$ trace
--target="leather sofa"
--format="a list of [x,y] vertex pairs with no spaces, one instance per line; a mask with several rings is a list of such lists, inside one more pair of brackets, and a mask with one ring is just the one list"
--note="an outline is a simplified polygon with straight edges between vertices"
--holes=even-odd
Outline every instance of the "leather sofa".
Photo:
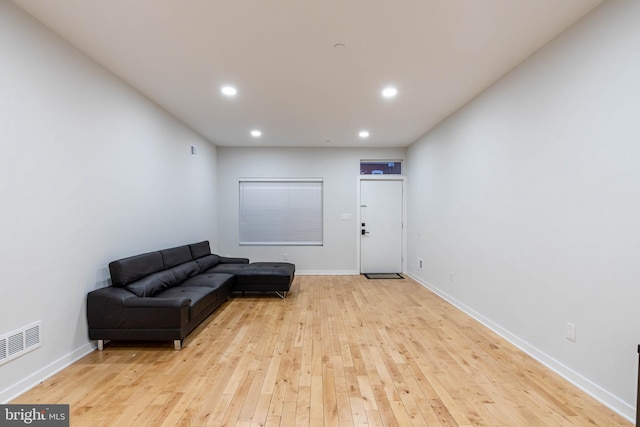
[[184,338],[235,292],[274,292],[282,298],[286,297],[294,278],[295,266],[290,263],[249,263],[249,259],[223,257],[211,253],[208,241],[196,243],[142,254],[114,261],[109,264],[112,285],[87,293],[87,313],[89,338],[98,341],[98,349],[103,350],[105,340],[173,340],[175,349],[180,350]]

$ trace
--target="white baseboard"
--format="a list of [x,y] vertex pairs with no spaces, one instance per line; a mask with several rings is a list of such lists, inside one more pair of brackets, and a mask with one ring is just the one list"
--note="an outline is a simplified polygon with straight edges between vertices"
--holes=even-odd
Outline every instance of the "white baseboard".
[[90,353],[94,351],[96,347],[91,342],[86,344],[37,371],[17,383],[10,386],[0,392],[0,403],[5,404],[19,396],[75,362]]
[[457,300],[433,285],[407,272],[408,276],[427,289],[431,291],[476,320],[538,361],[564,378],[571,383],[632,423],[635,423],[636,412],[636,408],[630,405],[619,398],[552,357],[535,347],[461,302]]
[[303,276],[308,275],[312,275],[327,276],[336,275],[340,276],[345,275],[359,275],[360,273],[355,270],[302,270],[294,272],[297,275]]

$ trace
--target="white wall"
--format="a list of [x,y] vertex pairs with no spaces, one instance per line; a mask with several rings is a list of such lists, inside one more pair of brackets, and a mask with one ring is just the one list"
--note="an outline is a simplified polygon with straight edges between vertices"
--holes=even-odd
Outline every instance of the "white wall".
[[[285,252],[290,262],[295,263],[297,274],[357,274],[358,210],[357,202],[360,159],[403,160],[405,156],[405,149],[275,148],[242,148],[218,147],[219,195],[219,247],[224,249],[223,255],[248,257],[253,261],[283,261]],[[240,177],[324,178],[324,246],[295,247],[269,246],[238,246],[238,181]],[[345,213],[352,214],[352,221],[343,221],[340,216]]]
[[[408,149],[409,173],[409,273],[497,330],[627,417],[634,417],[637,365],[636,345],[640,342],[640,119],[640,2],[611,0],[534,55]],[[577,342],[565,338],[567,321],[576,324]],[[425,259],[424,271],[417,268],[417,258]]]
[[[0,335],[38,320],[42,321],[42,347],[0,366],[0,401],[5,401],[93,348],[87,337],[85,310],[86,292],[108,284],[107,264],[111,260],[141,252],[216,237],[216,148],[61,40],[8,2],[0,2],[0,192],[0,255],[2,274],[0,285]],[[190,155],[190,144],[198,147],[198,158]]]

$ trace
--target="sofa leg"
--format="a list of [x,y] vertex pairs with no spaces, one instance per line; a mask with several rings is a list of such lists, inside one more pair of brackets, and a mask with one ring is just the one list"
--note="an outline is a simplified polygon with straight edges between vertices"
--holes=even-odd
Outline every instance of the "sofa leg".
[[275,290],[276,295],[277,295],[282,299],[286,298],[286,296],[287,292],[285,291],[281,294],[280,292],[276,291]]
[[103,351],[104,349],[104,340],[97,340],[97,346],[98,351]]
[[182,346],[182,340],[174,340],[174,349],[177,350],[181,350]]

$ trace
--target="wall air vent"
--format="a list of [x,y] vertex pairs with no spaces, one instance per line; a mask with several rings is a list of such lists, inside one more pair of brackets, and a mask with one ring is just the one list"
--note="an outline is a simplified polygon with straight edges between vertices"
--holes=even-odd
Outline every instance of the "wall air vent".
[[0,365],[1,365],[17,357],[41,346],[41,321],[36,322],[5,334],[0,335]]

